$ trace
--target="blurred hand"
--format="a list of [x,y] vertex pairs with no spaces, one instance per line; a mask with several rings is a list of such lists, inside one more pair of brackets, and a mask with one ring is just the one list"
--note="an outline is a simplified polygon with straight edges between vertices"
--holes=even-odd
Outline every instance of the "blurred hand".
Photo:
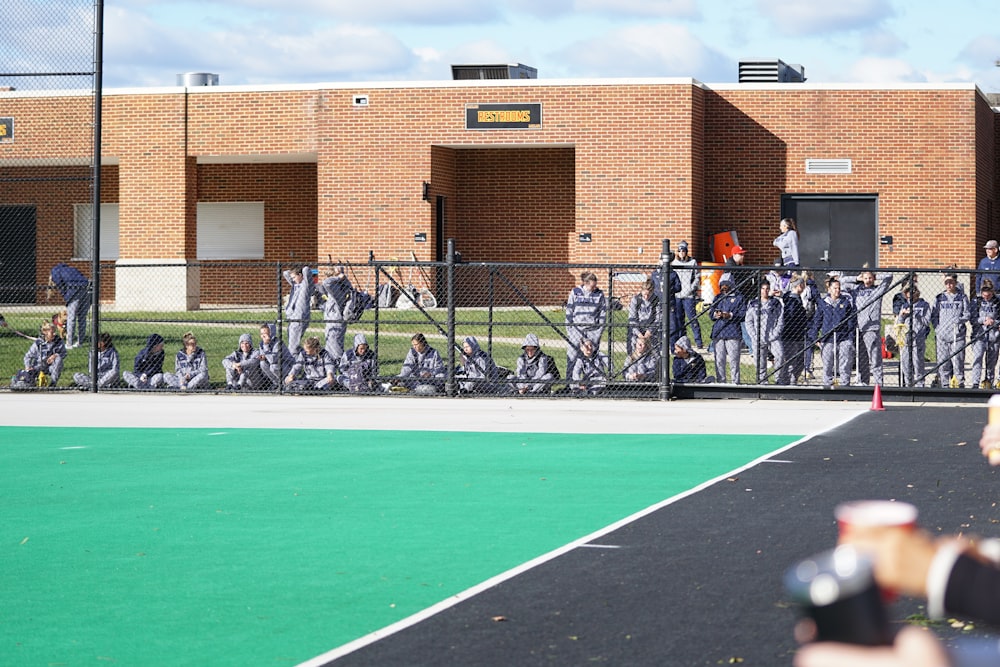
[[946,667],[950,664],[948,656],[941,642],[928,630],[907,625],[897,636],[894,645],[889,647],[868,647],[829,642],[812,644],[802,647],[797,653],[794,660],[795,667]]
[[989,424],[984,427],[980,442],[979,443],[981,448],[982,454],[988,458],[991,465],[1000,465],[1000,424]]
[[873,559],[875,580],[881,588],[896,593],[925,597],[927,573],[938,547],[927,531],[905,527],[865,527],[849,526],[842,530],[839,543],[850,544]]

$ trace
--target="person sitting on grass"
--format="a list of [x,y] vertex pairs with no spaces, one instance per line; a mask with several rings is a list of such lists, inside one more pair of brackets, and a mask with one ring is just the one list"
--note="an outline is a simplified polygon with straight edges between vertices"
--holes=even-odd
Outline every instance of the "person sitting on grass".
[[623,371],[624,379],[628,381],[639,382],[655,382],[659,380],[660,362],[659,354],[654,351],[650,336],[642,335],[635,338],[633,350]]
[[259,367],[263,375],[269,382],[269,388],[277,388],[281,382],[281,378],[287,374],[294,364],[295,360],[288,347],[277,335],[277,327],[272,323],[260,325],[260,341],[256,352],[259,362]]
[[601,393],[606,385],[607,376],[609,364],[607,355],[597,350],[597,346],[589,339],[583,339],[580,350],[581,354],[577,357],[572,370],[570,386],[572,393],[580,395],[595,395]]
[[123,378],[129,387],[137,389],[156,389],[162,387],[164,383],[164,379],[162,367],[165,355],[164,350],[164,338],[156,333],[152,333],[147,338],[145,345],[134,358],[134,371],[123,371]]
[[226,390],[259,390],[268,389],[270,383],[261,370],[261,360],[253,346],[251,334],[245,333],[240,335],[237,349],[225,357],[222,362],[226,375]]
[[373,392],[377,386],[378,374],[378,367],[375,352],[369,347],[365,335],[361,333],[356,333],[353,340],[354,345],[351,349],[345,350],[341,359],[337,379],[341,386],[353,393]]
[[[120,384],[120,359],[119,354],[113,343],[111,335],[106,332],[102,332],[98,335],[97,344],[97,371],[96,375],[98,388],[117,388]],[[81,388],[88,388],[92,385],[91,379],[93,372],[93,358],[90,357],[89,366],[91,373],[74,373],[74,383]]]
[[551,382],[559,379],[558,370],[552,357],[541,351],[539,339],[534,333],[528,333],[525,338],[522,347],[523,353],[518,357],[514,376],[516,381],[511,384],[513,391],[519,395],[548,393],[551,389]]
[[335,386],[335,362],[321,345],[318,337],[312,336],[305,339],[301,348],[290,371],[285,378],[285,387],[291,391],[331,391]]
[[494,361],[479,345],[477,339],[473,336],[467,336],[463,343],[463,352],[459,369],[464,377],[459,385],[461,393],[497,394],[498,388],[499,370]]
[[442,391],[445,374],[445,368],[440,354],[430,346],[422,333],[417,333],[411,339],[411,347],[404,360],[399,376],[392,381],[392,385],[405,387],[410,390],[416,390],[419,386],[423,392],[437,392]]
[[208,389],[210,385],[208,363],[205,351],[198,346],[196,336],[191,332],[187,332],[182,336],[183,348],[177,352],[175,359],[175,373],[164,373],[164,382],[170,387],[184,391],[196,389]]
[[34,340],[23,358],[24,369],[17,374],[12,381],[12,386],[26,387],[49,386],[55,386],[59,380],[67,353],[66,347],[63,340],[57,335],[55,326],[49,321],[44,321],[41,326],[40,335]]
[[687,337],[683,336],[677,340],[674,346],[674,359],[672,365],[672,372],[675,383],[705,383],[711,381],[707,375],[707,368],[704,360],[699,354],[695,353]]

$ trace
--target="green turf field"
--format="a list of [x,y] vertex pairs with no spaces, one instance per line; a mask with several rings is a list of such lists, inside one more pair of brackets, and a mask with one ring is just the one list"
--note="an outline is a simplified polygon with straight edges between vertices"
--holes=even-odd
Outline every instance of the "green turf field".
[[0,429],[0,508],[0,665],[293,665],[399,620],[485,580],[799,439],[793,436],[634,435],[237,429],[147,429],[4,427]]

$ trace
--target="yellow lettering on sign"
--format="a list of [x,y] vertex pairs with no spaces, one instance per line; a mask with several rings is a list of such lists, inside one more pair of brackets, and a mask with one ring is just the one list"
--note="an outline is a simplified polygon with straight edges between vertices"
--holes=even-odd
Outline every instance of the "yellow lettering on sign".
[[529,123],[531,118],[531,114],[530,110],[483,111],[481,110],[477,112],[477,119],[479,123]]
[[0,137],[4,137],[7,136],[7,125],[5,124],[0,124]]

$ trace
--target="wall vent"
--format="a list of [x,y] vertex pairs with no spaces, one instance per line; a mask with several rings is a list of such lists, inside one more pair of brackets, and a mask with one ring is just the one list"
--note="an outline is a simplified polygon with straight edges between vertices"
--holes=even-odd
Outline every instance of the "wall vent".
[[453,80],[474,80],[527,79],[537,79],[537,69],[523,64],[489,64],[485,65],[451,65]]
[[805,172],[808,174],[852,174],[852,159],[807,159],[805,162]]
[[796,64],[790,65],[779,59],[752,59],[739,61],[739,83],[770,82],[800,83],[806,80],[804,66]]

